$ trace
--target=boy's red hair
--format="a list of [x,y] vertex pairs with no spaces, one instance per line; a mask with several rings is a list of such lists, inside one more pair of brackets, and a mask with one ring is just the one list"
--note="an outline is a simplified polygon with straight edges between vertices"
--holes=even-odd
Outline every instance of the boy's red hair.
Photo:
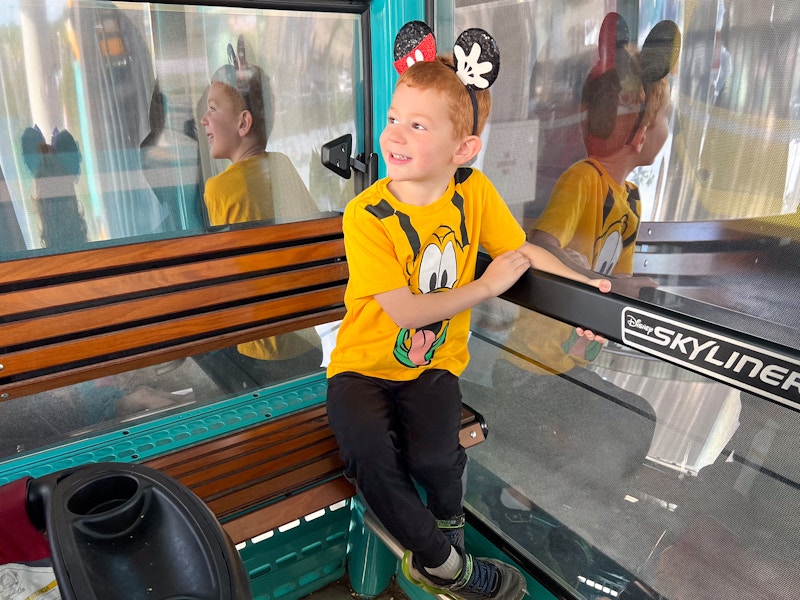
[[[451,119],[453,123],[456,138],[465,137],[473,133],[473,107],[469,92],[456,74],[452,55],[439,55],[435,61],[421,61],[416,63],[403,72],[396,85],[404,84],[409,87],[435,91],[441,95],[447,103]],[[491,107],[491,93],[487,90],[475,90],[478,107],[478,114],[476,135],[480,135],[488,117]]]

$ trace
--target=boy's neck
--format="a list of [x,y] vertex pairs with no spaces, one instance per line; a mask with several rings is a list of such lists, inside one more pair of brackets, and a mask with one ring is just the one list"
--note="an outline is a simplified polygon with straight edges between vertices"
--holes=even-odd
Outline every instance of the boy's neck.
[[405,204],[416,206],[426,206],[434,203],[444,194],[453,178],[455,171],[430,180],[407,180],[399,181],[391,180],[388,185],[388,189],[396,199]]
[[631,157],[626,147],[611,155],[603,157],[593,156],[588,157],[601,164],[610,177],[620,186],[624,186],[628,177],[636,165],[632,164]]
[[248,145],[245,145],[239,148],[238,152],[236,153],[235,157],[231,157],[231,162],[238,162],[261,154],[265,151],[261,144],[252,144]]

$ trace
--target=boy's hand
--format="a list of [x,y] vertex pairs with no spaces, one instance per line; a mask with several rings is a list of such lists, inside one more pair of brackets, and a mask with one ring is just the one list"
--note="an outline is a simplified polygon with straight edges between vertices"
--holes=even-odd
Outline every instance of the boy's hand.
[[612,285],[610,280],[606,279],[601,279],[589,279],[586,283],[591,286],[596,287],[600,291],[604,293],[608,293],[611,289]]
[[489,290],[493,297],[498,296],[510,288],[530,267],[530,263],[527,257],[518,251],[512,250],[499,255],[492,260],[483,274],[479,279]]
[[[594,341],[606,345],[608,340],[602,336],[591,331],[576,326],[576,333],[586,341],[582,344],[588,345],[589,342]],[[604,279],[590,279],[587,283],[604,293],[608,293],[611,289],[611,281]]]

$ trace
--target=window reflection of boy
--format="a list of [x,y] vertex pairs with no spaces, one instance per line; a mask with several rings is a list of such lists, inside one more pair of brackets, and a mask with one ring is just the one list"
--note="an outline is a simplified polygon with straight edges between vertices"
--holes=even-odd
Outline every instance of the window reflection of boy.
[[[637,186],[627,179],[634,168],[652,164],[669,135],[670,91],[668,75],[678,55],[681,40],[674,23],[665,20],[655,27],[641,53],[627,43],[627,28],[615,12],[605,18],[600,37],[600,59],[584,82],[581,98],[583,140],[589,158],[575,163],[559,177],[547,206],[529,234],[530,242],[546,249],[575,270],[591,277],[600,273],[612,279],[614,292],[636,296],[641,288],[656,285],[649,277],[632,277],[635,243],[640,223],[641,203]],[[560,484],[616,494],[635,476],[651,445],[656,417],[648,401],[609,382],[584,366],[598,357],[606,340],[582,336],[582,330],[529,311],[517,318],[507,346],[521,350],[532,362],[511,357],[496,362],[493,377],[496,391],[507,393],[512,399],[527,398],[526,387],[538,390],[536,403],[526,404],[527,417],[540,428],[539,435],[530,436],[527,430],[522,433],[532,457],[546,468],[558,473]],[[529,522],[538,506],[521,492],[508,485],[490,500],[500,519],[519,525]],[[549,533],[550,552],[567,579],[575,583],[582,573],[572,562],[581,553],[568,546],[564,553],[555,551],[559,536],[582,543],[578,536],[562,527]],[[529,537],[525,527],[512,526],[512,535]]]
[[[265,150],[274,121],[274,101],[269,79],[260,67],[248,63],[244,55],[244,42],[240,36],[237,55],[228,47],[234,64],[226,65],[216,71],[209,87],[206,103],[206,111],[201,120],[207,137],[211,156],[216,159],[226,159],[232,162],[224,171],[205,182],[204,198],[211,226],[218,226],[254,221],[307,219],[319,216],[320,212],[288,156],[282,153]],[[239,391],[307,374],[319,368],[322,360],[321,350],[296,332],[239,344],[235,349],[221,351],[225,358],[233,362],[236,368],[220,369],[226,372],[216,379],[232,391]],[[209,369],[220,370],[211,358],[203,362]]]
[[[618,13],[609,13],[602,23],[598,43],[598,60],[585,80],[581,97],[583,140],[589,157],[567,169],[556,184],[548,204],[528,236],[532,242],[549,250],[570,266],[583,273],[599,272],[617,278],[629,279],[615,283],[615,292],[636,295],[641,288],[656,286],[650,278],[632,278],[634,249],[641,216],[641,203],[637,186],[627,179],[635,168],[652,164],[669,136],[670,92],[668,76],[677,63],[681,42],[679,30],[673,21],[661,21],[652,29],[640,52],[630,45],[627,24]],[[625,228],[621,231],[611,230],[616,222]]]

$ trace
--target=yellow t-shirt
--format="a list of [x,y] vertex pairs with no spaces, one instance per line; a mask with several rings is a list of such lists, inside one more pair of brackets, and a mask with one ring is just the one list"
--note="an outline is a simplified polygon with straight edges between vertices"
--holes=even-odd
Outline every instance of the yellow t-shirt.
[[[559,242],[561,247],[575,250],[586,258],[593,271],[606,275],[631,274],[641,212],[641,203],[637,186],[628,181],[624,186],[618,185],[599,162],[591,158],[576,163],[564,172],[555,185],[548,204],[532,229],[552,234]],[[537,313],[524,312],[517,321],[508,342],[511,348],[526,348],[520,351],[542,365],[541,369],[530,363],[516,358],[510,360],[516,364],[538,372],[565,372],[577,365],[582,366],[595,359],[603,347],[597,342],[588,342],[577,335],[575,328]]]
[[328,377],[349,371],[388,380],[405,381],[417,378],[422,370],[434,368],[447,370],[459,376],[469,361],[467,344],[471,310],[464,311],[448,319],[413,330],[398,327],[375,299],[374,295],[406,286],[414,293],[435,293],[462,286],[474,280],[479,245],[493,257],[506,251],[519,248],[525,241],[524,232],[488,178],[481,171],[461,167],[440,199],[429,205],[416,207],[399,201],[388,190],[389,178],[380,180],[349,202],[344,213],[343,226],[350,277],[345,295],[346,313],[341,325],[328,369]]
[[[279,222],[287,222],[315,218],[320,212],[288,156],[277,152],[266,152],[231,164],[221,173],[208,179],[206,183],[204,197],[211,225],[216,226],[237,223],[274,219]],[[307,340],[296,334],[287,334],[239,344],[236,349],[243,355],[262,360],[291,359],[314,348]]]

